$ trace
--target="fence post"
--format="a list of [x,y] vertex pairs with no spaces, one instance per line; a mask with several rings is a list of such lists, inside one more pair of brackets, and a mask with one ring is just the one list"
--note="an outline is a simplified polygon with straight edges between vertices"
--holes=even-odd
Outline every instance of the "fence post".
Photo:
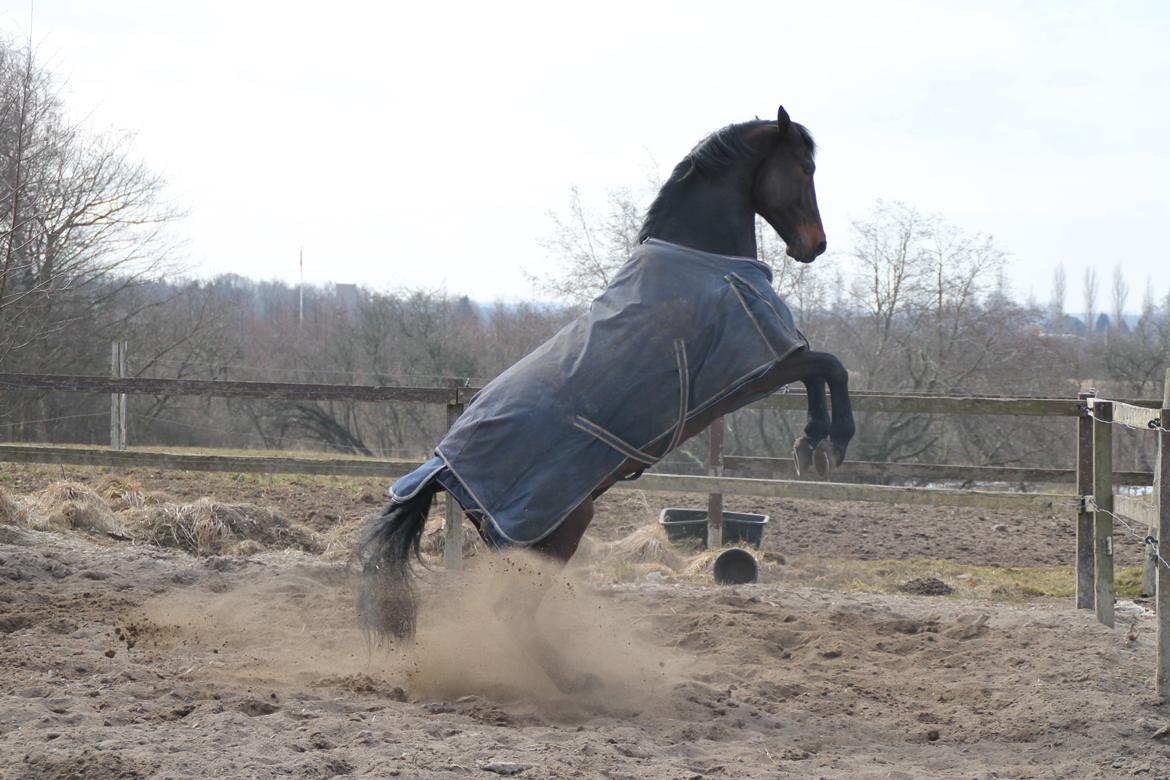
[[[717,549],[723,546],[723,495],[719,493],[710,493],[708,497],[707,524],[707,549]],[[720,416],[713,421],[710,427],[708,472],[710,476],[721,476],[723,472],[722,452],[725,427],[724,417]]]
[[[1076,539],[1076,608],[1090,610],[1094,608],[1094,577],[1093,514],[1083,502],[1078,513]],[[1087,405],[1096,394],[1095,390],[1078,393],[1078,399],[1086,406],[1077,420],[1077,446],[1076,479],[1078,497],[1083,498],[1093,494],[1093,418]]]
[[[111,449],[120,451],[127,449],[126,420],[126,395],[122,393],[112,393],[111,398],[111,435],[110,439]],[[111,377],[117,379],[125,378],[126,372],[126,354],[128,343],[124,341],[116,340],[112,342],[111,365]]]
[[1093,525],[1094,551],[1094,586],[1096,615],[1099,621],[1112,628],[1114,624],[1114,571],[1113,548],[1113,519],[1111,513],[1114,507],[1112,481],[1112,435],[1113,405],[1111,401],[1094,401],[1091,407],[1093,414],[1093,495],[1097,509],[1094,513]]
[[[1158,451],[1154,493],[1159,521],[1157,532],[1159,554],[1165,559],[1170,559],[1170,522],[1170,429],[1170,369],[1167,369],[1164,380],[1164,391],[1160,420],[1161,430],[1157,432],[1158,440]],[[1164,700],[1170,698],[1170,573],[1165,565],[1157,566],[1156,608],[1157,628],[1157,648],[1155,686],[1158,693]]]
[[[462,569],[463,563],[463,512],[457,501],[447,492],[446,499],[446,516],[444,550],[444,564],[446,569],[450,571],[457,571]],[[461,401],[460,393],[457,388],[454,392],[454,402],[446,404],[448,430],[452,427],[465,408]]]
[[[1146,545],[1143,549],[1143,559],[1142,574],[1140,586],[1140,596],[1147,598],[1156,596],[1157,588],[1157,571],[1158,565],[1157,561],[1158,551],[1154,546]],[[1147,528],[1147,535],[1154,538],[1159,538],[1159,532],[1157,523],[1150,523]],[[1154,495],[1150,498],[1155,502],[1155,514],[1157,510],[1157,471],[1155,471]]]

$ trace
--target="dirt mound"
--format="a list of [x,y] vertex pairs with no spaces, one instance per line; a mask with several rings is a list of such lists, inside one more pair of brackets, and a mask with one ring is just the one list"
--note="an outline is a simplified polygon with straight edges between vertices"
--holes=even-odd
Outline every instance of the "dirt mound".
[[910,580],[900,585],[898,589],[902,592],[915,595],[938,596],[950,595],[954,593],[954,589],[938,578],[932,577],[925,577]]

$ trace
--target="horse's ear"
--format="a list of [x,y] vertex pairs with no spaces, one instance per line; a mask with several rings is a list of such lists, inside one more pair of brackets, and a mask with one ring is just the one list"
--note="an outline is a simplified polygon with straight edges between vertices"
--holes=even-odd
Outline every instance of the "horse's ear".
[[791,122],[790,118],[783,106],[780,106],[778,110],[778,129],[783,136],[790,128]]

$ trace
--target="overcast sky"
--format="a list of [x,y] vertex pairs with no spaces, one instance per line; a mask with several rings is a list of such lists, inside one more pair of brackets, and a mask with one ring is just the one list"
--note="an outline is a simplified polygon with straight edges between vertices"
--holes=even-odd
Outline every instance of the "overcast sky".
[[[1070,281],[1069,309],[1078,309],[1085,265],[1098,262],[1104,281],[1121,262],[1136,306],[1149,276],[1159,299],[1170,289],[1170,254],[1164,245],[1170,212],[1170,3],[764,2],[399,3],[193,2],[35,0],[31,30],[41,63],[63,79],[68,110],[95,126],[133,130],[135,153],[167,179],[169,197],[189,214],[180,227],[191,271],[296,280],[298,247],[304,246],[307,280],[446,289],[482,300],[531,298],[536,294],[523,272],[544,266],[550,209],[564,209],[571,184],[600,207],[607,188],[641,184],[653,164],[664,174],[704,134],[729,122],[773,115],[780,102],[820,143],[817,189],[831,249],[848,247],[850,222],[866,216],[877,198],[904,201],[972,231],[989,232],[1010,255],[1016,292],[1047,300],[1054,265],[1063,261]],[[29,34],[29,4],[3,0],[0,24],[11,38]],[[847,258],[832,253],[816,263],[825,272]]]

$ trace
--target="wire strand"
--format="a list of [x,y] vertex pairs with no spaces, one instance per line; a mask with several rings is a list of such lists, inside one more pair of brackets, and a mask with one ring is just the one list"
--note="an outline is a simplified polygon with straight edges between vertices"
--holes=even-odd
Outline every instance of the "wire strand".
[[[1144,545],[1148,546],[1152,555],[1156,561],[1170,571],[1170,563],[1161,554],[1159,540],[1151,534],[1141,534],[1127,520],[1123,515],[1101,508],[1093,501],[1093,510],[1102,512],[1120,523],[1128,533]],[[1141,522],[1133,518],[1127,518],[1135,523]]]

